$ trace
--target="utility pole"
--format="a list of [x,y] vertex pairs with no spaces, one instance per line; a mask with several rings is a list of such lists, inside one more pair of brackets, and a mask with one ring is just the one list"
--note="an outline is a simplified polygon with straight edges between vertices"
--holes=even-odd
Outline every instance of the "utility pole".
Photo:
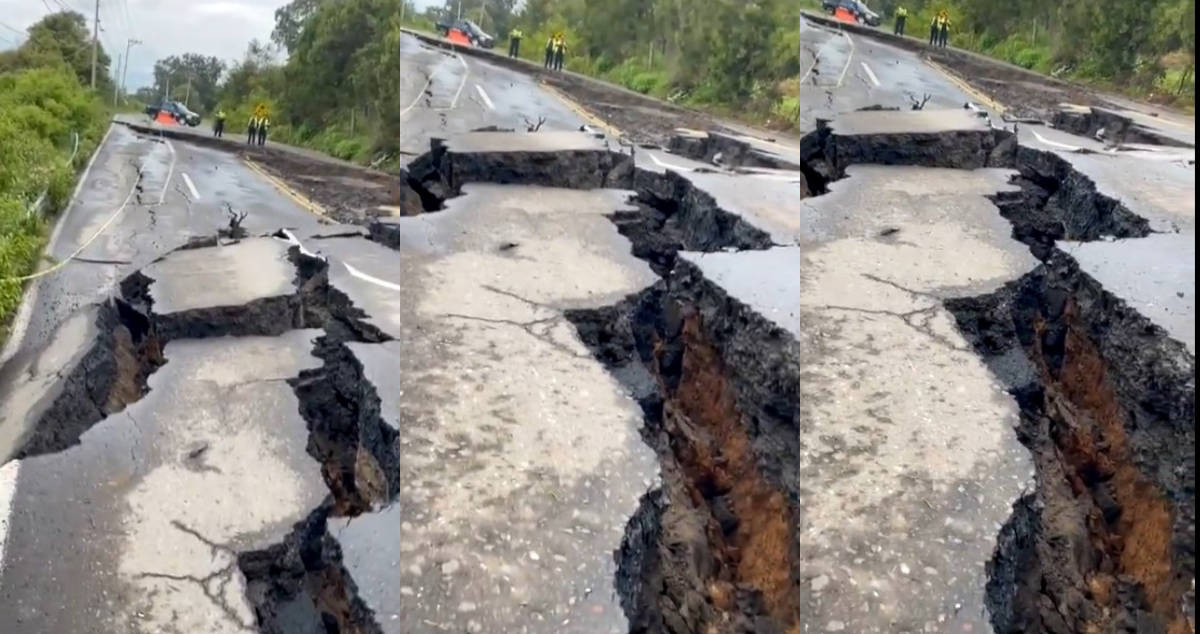
[[124,93],[126,86],[126,78],[130,55],[130,46],[140,44],[144,42],[130,37],[127,41],[127,45],[124,57],[124,64],[120,79],[120,85],[122,93]]
[[191,77],[190,73],[187,78],[187,82],[185,94],[185,106],[189,106],[190,97]]
[[117,105],[118,99],[118,93],[120,86],[117,76],[117,70],[121,69],[122,59],[121,54],[118,54],[117,66],[115,68],[113,75],[113,103],[114,109]]
[[458,0],[457,13],[457,19],[461,20],[462,14],[462,0]]
[[96,84],[98,49],[99,11],[100,5],[100,0],[96,0],[95,5],[93,36],[91,62],[91,71],[90,86],[94,91]]

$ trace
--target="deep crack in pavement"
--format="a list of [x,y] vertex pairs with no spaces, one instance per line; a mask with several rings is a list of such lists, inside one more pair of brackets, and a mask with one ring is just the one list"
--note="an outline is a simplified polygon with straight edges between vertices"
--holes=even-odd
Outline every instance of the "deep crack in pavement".
[[[56,546],[37,532],[40,525],[91,529],[77,556],[47,565],[88,580],[93,592],[71,606],[98,606],[113,588],[135,589],[113,628],[256,628],[265,632],[539,631],[620,632],[966,631],[1059,632],[1140,628],[1182,633],[1194,620],[1194,352],[1173,324],[1140,312],[1075,261],[1076,244],[1133,244],[1162,235],[1163,220],[1084,170],[1089,160],[988,124],[971,112],[871,110],[821,123],[789,152],[726,134],[682,133],[664,149],[617,144],[591,134],[474,132],[435,141],[398,176],[358,179],[350,168],[334,169],[303,192],[361,228],[251,215],[245,239],[188,236],[164,255],[126,270],[115,296],[60,321],[51,348],[6,368],[10,384],[30,383],[29,432],[20,436],[21,495],[0,585],[13,600],[4,616],[49,631],[69,631],[74,607],[53,614],[11,576]],[[62,504],[60,482],[87,492],[87,505]],[[169,203],[146,221],[156,231],[177,221]],[[131,515],[89,513],[126,504]]]

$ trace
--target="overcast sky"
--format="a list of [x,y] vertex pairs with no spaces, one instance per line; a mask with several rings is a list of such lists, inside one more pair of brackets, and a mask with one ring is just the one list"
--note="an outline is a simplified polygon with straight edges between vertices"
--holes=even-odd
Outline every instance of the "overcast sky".
[[[100,0],[101,43],[116,63],[117,54],[123,54],[126,40],[131,37],[142,40],[143,44],[132,47],[127,82],[129,91],[151,83],[153,64],[158,59],[172,55],[193,52],[229,60],[240,59],[251,39],[268,39],[274,23],[274,10],[289,0]],[[73,9],[87,16],[90,24],[94,7],[93,0],[0,0],[0,51],[17,45],[24,39],[23,30],[53,10]],[[419,7],[441,4],[440,0],[415,0]]]

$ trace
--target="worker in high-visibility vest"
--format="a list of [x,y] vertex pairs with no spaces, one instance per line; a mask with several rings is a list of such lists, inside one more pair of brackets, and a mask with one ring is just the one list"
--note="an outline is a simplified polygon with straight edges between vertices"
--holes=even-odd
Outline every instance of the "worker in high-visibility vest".
[[938,26],[939,30],[938,41],[938,46],[943,48],[947,46],[950,25],[950,21],[947,13],[944,11],[939,17],[939,21]]
[[544,67],[548,69],[550,68],[553,61],[555,38],[552,34],[548,39],[545,48],[545,56]]
[[554,57],[553,66],[554,70],[561,71],[563,66],[565,53],[567,49],[567,47],[564,36],[560,33],[555,37],[554,52]]
[[269,118],[264,115],[259,120],[257,144],[261,146],[265,145],[270,124]]
[[251,145],[255,143],[257,138],[259,125],[257,116],[253,115],[249,118],[247,134],[247,143]]
[[905,26],[908,13],[906,8],[900,7],[896,10],[895,19],[894,34],[903,36],[904,34]]
[[524,33],[519,29],[513,29],[510,33],[510,38],[509,57],[514,58],[518,57],[520,43]]

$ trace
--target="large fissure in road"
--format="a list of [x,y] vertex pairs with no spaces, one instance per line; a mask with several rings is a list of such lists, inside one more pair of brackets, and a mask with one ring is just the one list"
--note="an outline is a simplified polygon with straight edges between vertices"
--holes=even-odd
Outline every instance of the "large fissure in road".
[[[399,486],[397,457],[391,447],[396,432],[379,417],[379,398],[346,344],[350,342],[377,343],[391,339],[365,320],[367,316],[327,282],[328,263],[292,247],[287,252],[296,272],[293,293],[262,298],[239,305],[191,309],[165,314],[156,313],[150,286],[156,281],[139,271],[122,280],[119,294],[97,309],[95,342],[64,381],[65,387],[39,419],[20,456],[57,452],[79,442],[86,429],[148,394],[147,378],[164,363],[163,348],[172,341],[230,336],[276,336],[295,329],[320,329],[325,333],[315,340],[312,354],[324,363],[289,379],[309,432],[306,452],[316,460],[331,495],[307,515],[282,542],[264,549],[238,553],[238,564],[246,579],[248,599],[264,632],[377,632],[371,612],[357,597],[355,585],[341,564],[340,548],[325,530],[328,517],[355,516],[387,500]],[[238,241],[203,240],[184,245],[180,250],[229,248]]]
[[[1147,237],[1150,225],[1056,154],[1017,145],[1015,134],[1001,130],[845,137],[824,126],[805,138],[798,161],[807,193],[822,195],[855,164],[1014,169],[1013,189],[990,197],[1014,233],[1044,265],[994,296],[947,301],[961,328],[1011,388],[1022,412],[1021,438],[1034,454],[1037,489],[1020,500],[999,535],[986,590],[991,623],[1000,632],[1075,632],[1149,626],[1176,633],[1193,618],[1183,608],[1194,566],[1189,527],[1193,525],[1194,457],[1192,450],[1193,358],[1083,274],[1054,247],[1055,241]],[[798,452],[800,357],[792,336],[729,296],[677,253],[772,248],[771,237],[728,211],[679,173],[614,170],[623,154],[611,153],[613,160],[563,155],[455,155],[436,149],[418,164],[419,182],[440,205],[469,182],[534,183],[573,187],[623,186],[635,190],[634,211],[615,213],[611,220],[663,282],[612,307],[567,312],[593,353],[638,396],[645,416],[644,439],[659,455],[663,486],[644,497],[619,551],[616,584],[633,632],[784,632],[803,629],[806,594],[795,549],[802,485],[789,475],[788,457]],[[675,150],[705,161],[717,152],[755,165],[752,154],[725,141],[718,145],[678,144]],[[1002,372],[1014,364],[1027,366],[1023,381],[1014,383]],[[388,245],[388,225],[372,229],[373,238]],[[1006,336],[981,344],[1006,319]],[[1022,289],[1022,310],[1012,310],[1014,289]],[[1038,333],[1019,340],[1013,333]]]
[[631,520],[619,554],[617,587],[635,632],[785,632],[802,623],[794,534],[799,512],[794,494],[798,486],[786,461],[797,452],[799,365],[787,334],[703,278],[691,264],[680,261],[664,282],[612,308],[568,312],[585,342],[620,378],[649,374],[650,380],[630,382],[646,413],[644,436],[661,458],[663,488],[645,497],[638,513]]
[[[1103,289],[1053,246],[1055,241],[1147,236],[1148,223],[1108,196],[1056,154],[1016,147],[1014,138],[996,134],[994,144],[968,144],[968,152],[945,152],[963,140],[956,135],[906,148],[901,139],[866,139],[847,153],[824,131],[804,163],[824,184],[842,177],[849,163],[924,164],[962,168],[1000,166],[1016,169],[1018,191],[992,197],[1014,233],[1045,264],[993,295],[946,302],[964,332],[1010,388],[1022,411],[1021,440],[1034,454],[1037,488],[1016,504],[988,567],[987,606],[997,632],[1192,631],[1194,620],[1194,358],[1177,342]],[[765,248],[770,243],[739,240],[717,223],[692,224],[686,215],[674,215],[684,196],[649,195],[643,186],[638,196],[661,215],[684,222],[668,231],[629,231],[627,216],[614,216],[638,256],[646,259],[665,281],[617,306],[568,314],[596,356],[638,395],[646,416],[644,436],[662,460],[663,487],[645,497],[620,549],[617,585],[635,632],[784,632],[807,625],[800,608],[804,594],[793,549],[800,485],[789,481],[785,456],[796,455],[798,357],[786,354],[792,338],[704,279],[691,264],[674,259],[679,248]]]
[[[990,620],[998,632],[1191,631],[1194,566],[1194,356],[1105,290],[1054,247],[1054,241],[1146,236],[1149,225],[1055,154],[1020,147],[1006,131],[845,137],[823,126],[803,140],[799,163],[807,193],[820,196],[854,164],[919,165],[958,168],[1014,168],[1016,190],[992,197],[1000,212],[1043,264],[994,294],[945,302],[963,332],[1014,396],[1021,409],[1020,437],[1035,458],[1036,488],[1018,502],[999,535],[986,590]],[[798,388],[804,381],[803,354],[792,335],[707,279],[680,251],[764,250],[776,246],[769,235],[720,205],[683,175],[635,169],[633,157],[620,151],[461,153],[437,145],[404,174],[404,214],[437,211],[471,182],[535,184],[577,188],[612,187],[633,190],[632,209],[610,217],[635,254],[662,278],[658,283],[610,307],[566,312],[589,349],[637,396],[644,415],[643,438],[660,459],[662,486],[644,496],[617,554],[617,589],[633,632],[799,632],[815,626],[804,620],[808,589],[796,545],[804,485],[794,469],[805,422]],[[155,315],[148,276],[136,272],[121,285],[121,296],[97,312],[98,339],[25,445],[23,456],[58,451],[76,442],[88,427],[146,394],[146,379],[163,361],[162,348],[173,339],[276,334],[299,328],[322,329],[311,353],[324,363],[289,380],[310,433],[306,450],[318,462],[330,495],[277,544],[238,555],[259,627],[266,632],[378,632],[380,628],[342,563],[341,548],[328,531],[329,518],[357,516],[393,499],[401,487],[393,429],[381,419],[379,397],[348,344],[385,342],[388,338],[327,281],[328,263],[292,249],[296,292],[233,306]],[[374,222],[370,238],[395,249],[401,245],[396,224]]]
[[990,571],[988,594],[992,618],[997,632],[1161,631],[1173,634],[1194,631],[1194,533],[1195,507],[1194,358],[1183,346],[1106,291],[1065,255],[1055,254],[1040,268],[991,295],[948,302],[962,329],[1011,390],[1021,407],[1020,439],[1034,453],[1038,487],[1016,505],[1011,521],[1003,528]]

